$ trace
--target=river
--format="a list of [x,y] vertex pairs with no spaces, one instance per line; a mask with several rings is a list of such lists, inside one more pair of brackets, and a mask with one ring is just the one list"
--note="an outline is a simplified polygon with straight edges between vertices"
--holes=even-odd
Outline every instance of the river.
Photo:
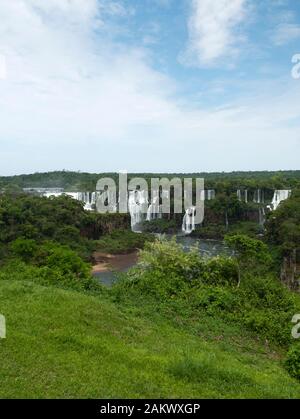
[[[99,271],[95,270],[92,275],[98,279],[103,285],[110,286],[118,279],[118,272],[126,272],[136,264],[136,253],[127,255],[110,255],[105,259],[111,259],[112,268],[108,267]],[[190,248],[197,245],[199,252],[202,256],[213,257],[223,254],[230,255],[231,253],[227,246],[222,241],[197,239],[189,236],[179,235],[175,237],[177,242],[182,245],[184,251],[189,251]],[[164,239],[170,240],[174,236],[168,235],[163,235]]]

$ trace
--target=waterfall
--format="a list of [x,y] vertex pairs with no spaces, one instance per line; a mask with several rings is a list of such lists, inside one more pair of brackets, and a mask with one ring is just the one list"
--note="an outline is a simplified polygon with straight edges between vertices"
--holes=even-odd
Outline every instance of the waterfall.
[[84,192],[65,192],[64,194],[76,200],[80,201],[84,203],[84,209],[89,211],[93,210],[93,204],[95,204],[95,198],[93,203],[92,200],[93,193],[95,197],[95,194],[96,193]]
[[263,229],[266,219],[265,207],[263,206],[259,208],[259,224]]
[[261,191],[262,190],[259,189],[255,190],[254,195],[253,202],[259,204],[261,203]]
[[[87,192],[81,192],[79,196],[80,200],[85,203],[84,208],[85,210],[92,211],[93,209],[93,205],[95,205],[96,201],[96,195],[94,191],[93,193]],[[94,195],[94,199],[93,201],[93,197]]]
[[225,216],[225,220],[226,230],[228,230],[229,226],[229,224],[228,213],[226,209]]
[[[109,202],[113,202],[115,201],[113,195],[112,197],[113,192],[109,191],[108,190],[106,194],[102,193],[104,192],[103,190],[101,194],[96,192],[65,192],[62,194],[69,196],[74,199],[80,201],[84,203],[84,209],[88,211],[93,211],[95,208],[97,199],[101,199],[103,204],[104,204],[107,198]],[[114,204],[110,206],[107,206],[107,211],[116,212],[117,210],[117,206],[118,205]],[[52,192],[50,196],[53,196]],[[56,196],[58,196],[57,193]]]
[[215,197],[215,190],[211,189],[212,190],[208,190],[204,191],[206,192],[206,194],[205,198],[208,200],[213,200]]
[[265,193],[264,189],[257,189],[254,193],[254,195],[253,202],[259,204],[261,204],[265,203]]
[[47,198],[54,197],[58,197],[64,194],[62,193],[64,192],[45,192],[40,195]]
[[291,190],[275,190],[274,195],[272,201],[272,206],[273,210],[276,210],[282,201],[287,200],[290,196],[291,194]]
[[58,197],[63,195],[71,197],[73,199],[80,201],[84,203],[84,209],[90,211],[94,210],[96,202],[96,192],[66,192],[61,188],[24,188],[24,191],[30,193],[34,192],[39,194],[40,196],[48,198],[53,197]]
[[209,189],[207,190],[201,190],[200,193],[200,200],[203,201],[207,200],[209,201],[215,199],[215,197],[216,193],[214,189]]
[[137,190],[133,191],[129,191],[128,204],[129,211],[131,218],[131,225],[132,231],[139,231],[137,226],[145,220],[145,214],[147,214],[148,208],[148,197],[146,191],[140,190]]
[[195,207],[191,207],[186,210],[185,214],[183,219],[182,230],[185,234],[191,234],[195,229],[195,213],[196,209]]
[[153,220],[162,218],[162,207],[159,203],[159,191],[152,191],[152,194],[151,203],[148,208],[147,213],[147,218],[146,216],[147,221],[151,221]]
[[80,200],[80,193],[78,192],[65,192],[64,195],[69,196],[74,199],[76,200]]
[[86,192],[82,193],[82,199],[81,199],[84,203],[85,204],[84,209],[88,211],[92,211],[95,209],[96,203],[96,192]]
[[84,192],[86,193],[83,193],[83,201],[85,205],[84,208],[85,210],[92,211],[93,209],[92,197],[93,193],[88,192]]
[[239,201],[242,202],[244,198],[244,202],[247,203],[248,203],[248,191],[247,189],[243,190],[244,189],[238,189],[237,192],[237,196]]

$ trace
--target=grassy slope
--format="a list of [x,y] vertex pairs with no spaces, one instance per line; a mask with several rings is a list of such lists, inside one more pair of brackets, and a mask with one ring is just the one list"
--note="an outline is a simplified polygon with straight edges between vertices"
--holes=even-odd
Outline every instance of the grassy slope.
[[257,342],[247,342],[247,345],[233,344],[209,340],[191,333],[160,318],[141,316],[139,310],[121,309],[104,297],[95,297],[71,291],[41,286],[27,282],[13,281],[0,281],[0,311],[7,318],[7,340],[0,340],[0,398],[30,397],[39,398],[51,397],[60,398],[106,398],[153,397],[157,398],[212,397],[287,397],[300,398],[300,384],[290,378],[270,352],[264,350],[256,351]]

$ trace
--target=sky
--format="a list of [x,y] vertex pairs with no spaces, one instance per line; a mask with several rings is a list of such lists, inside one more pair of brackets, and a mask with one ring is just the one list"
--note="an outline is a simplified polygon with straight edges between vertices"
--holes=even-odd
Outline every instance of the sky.
[[100,173],[123,170],[130,172],[184,172],[300,169],[300,10],[300,0],[0,0],[0,175],[40,172],[65,169]]

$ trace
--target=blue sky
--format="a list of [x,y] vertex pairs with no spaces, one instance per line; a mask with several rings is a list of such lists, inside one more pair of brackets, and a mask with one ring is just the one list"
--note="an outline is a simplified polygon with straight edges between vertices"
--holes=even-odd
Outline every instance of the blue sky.
[[299,169],[300,141],[300,79],[292,78],[292,57],[300,53],[300,0],[10,0],[0,0],[0,135],[1,175],[63,169],[98,172],[125,170],[139,172],[174,172]]

